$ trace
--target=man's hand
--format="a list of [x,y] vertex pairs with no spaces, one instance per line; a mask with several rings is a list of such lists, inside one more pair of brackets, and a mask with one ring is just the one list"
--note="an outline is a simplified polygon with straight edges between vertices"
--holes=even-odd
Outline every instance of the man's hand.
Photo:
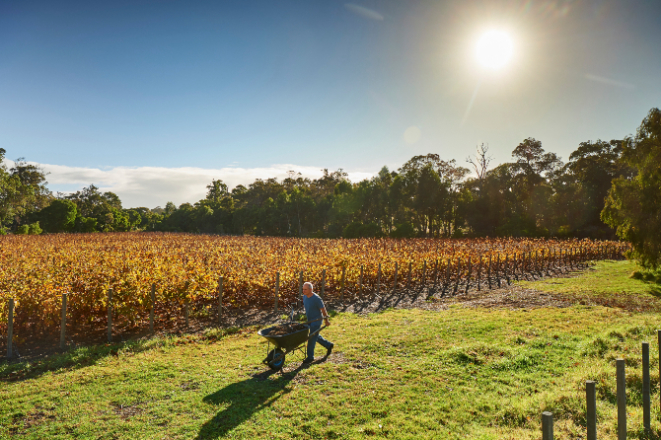
[[331,325],[330,321],[328,317],[327,316],[324,320],[324,321],[327,326]]

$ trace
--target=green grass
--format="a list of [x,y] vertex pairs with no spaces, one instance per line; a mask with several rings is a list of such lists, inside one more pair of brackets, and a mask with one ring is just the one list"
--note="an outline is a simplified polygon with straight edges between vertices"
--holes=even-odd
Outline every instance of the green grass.
[[[300,369],[299,362],[288,363],[294,371],[271,375],[260,362],[265,354],[265,344],[253,329],[228,332],[211,331],[204,335],[131,342],[124,345],[81,349],[32,365],[24,364],[0,365],[0,438],[51,439],[291,439],[335,439],[391,438],[402,439],[539,439],[541,411],[554,412],[556,439],[576,439],[585,434],[584,381],[597,380],[599,439],[616,439],[615,358],[624,357],[627,364],[630,438],[645,438],[641,433],[642,415],[640,342],[652,341],[653,429],[659,433],[658,354],[654,331],[661,326],[659,313],[633,313],[617,308],[581,305],[567,308],[523,311],[469,309],[456,305],[445,311],[393,310],[364,317],[347,314],[338,314],[324,334],[337,345],[331,360]],[[529,283],[535,288],[596,294],[651,295],[649,283],[627,278],[633,269],[625,263],[598,264],[596,273],[580,278]]]
[[521,286],[529,286],[539,290],[557,293],[595,295],[599,296],[608,295],[637,295],[661,297],[661,285],[651,280],[646,281],[632,277],[634,273],[641,270],[634,262],[626,261],[600,261],[595,264],[593,270],[586,271],[577,277],[569,278],[551,278],[534,282],[521,282]]

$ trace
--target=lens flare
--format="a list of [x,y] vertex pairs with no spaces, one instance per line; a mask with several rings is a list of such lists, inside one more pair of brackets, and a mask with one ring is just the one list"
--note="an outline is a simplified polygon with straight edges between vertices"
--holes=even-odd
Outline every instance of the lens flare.
[[513,53],[513,43],[511,38],[508,33],[498,30],[492,30],[483,34],[477,42],[475,56],[479,64],[488,69],[497,70],[503,68],[511,60]]

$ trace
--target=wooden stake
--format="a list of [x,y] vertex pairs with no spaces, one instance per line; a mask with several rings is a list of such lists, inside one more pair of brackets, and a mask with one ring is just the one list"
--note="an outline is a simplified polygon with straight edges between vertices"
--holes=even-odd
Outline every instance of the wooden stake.
[[323,269],[322,274],[322,279],[321,286],[320,297],[323,299],[325,296],[325,285],[326,273],[326,269]]
[[359,290],[361,298],[362,298],[363,290],[363,277],[364,267],[365,266],[361,265],[361,269],[359,281]]
[[14,312],[15,302],[14,298],[10,298],[8,308],[8,328],[7,351],[7,358],[11,358],[13,354],[13,330]]
[[618,440],[626,440],[627,434],[626,426],[627,422],[626,417],[626,390],[625,367],[625,363],[624,359],[616,359],[617,375],[617,394],[618,416]]
[[67,300],[67,294],[63,292],[62,296],[61,317],[61,324],[60,345],[60,349],[64,349],[66,345],[66,322]]
[[381,274],[381,263],[379,263],[378,267],[377,278],[376,294],[378,297],[380,292]]
[[586,403],[587,409],[586,413],[587,423],[587,440],[597,440],[596,432],[597,434],[596,425],[597,420],[596,413],[596,383],[593,381],[586,381]]
[[646,433],[651,433],[651,418],[650,383],[649,360],[649,342],[642,342],[642,368],[643,370],[642,375],[643,379],[642,384],[643,410],[643,426]]
[[393,292],[396,290],[397,284],[398,266],[398,262],[395,262],[395,268],[393,286]]
[[343,267],[342,270],[341,290],[341,300],[342,304],[344,302],[345,288],[345,281],[346,271],[346,267]]
[[553,418],[552,413],[548,412],[542,412],[542,440],[553,440]]
[[276,281],[274,295],[274,311],[277,312],[278,310],[278,296],[279,292],[280,276],[280,271],[276,272]]
[[407,289],[409,290],[411,289],[412,273],[412,262],[410,262],[409,265],[408,278],[408,282]]
[[151,289],[151,293],[150,298],[151,298],[150,319],[150,334],[154,335],[154,322],[155,300],[155,287],[156,289],[155,283],[152,283]]
[[108,342],[112,342],[112,304],[113,290],[112,288],[107,290],[107,296],[107,338]]
[[218,324],[221,325],[222,321],[223,296],[223,276],[219,276],[218,289],[218,304],[219,308],[218,317]]

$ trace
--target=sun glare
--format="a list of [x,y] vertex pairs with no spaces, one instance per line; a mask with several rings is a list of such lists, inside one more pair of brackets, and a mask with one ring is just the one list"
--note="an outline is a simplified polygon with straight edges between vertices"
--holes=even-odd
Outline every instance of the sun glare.
[[492,30],[483,34],[477,42],[475,55],[479,64],[488,69],[497,70],[505,66],[510,60],[513,54],[513,43],[509,34],[503,31],[496,30]]

